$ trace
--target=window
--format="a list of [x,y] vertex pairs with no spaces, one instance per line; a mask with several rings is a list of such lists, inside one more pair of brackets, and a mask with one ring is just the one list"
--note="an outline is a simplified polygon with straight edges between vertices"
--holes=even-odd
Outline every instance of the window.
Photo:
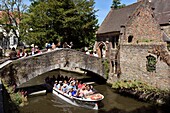
[[154,56],[150,55],[145,58],[147,58],[147,62],[146,67],[147,67],[147,71],[150,72],[156,71],[156,58]]
[[131,43],[133,39],[133,36],[131,34],[128,38],[128,43]]

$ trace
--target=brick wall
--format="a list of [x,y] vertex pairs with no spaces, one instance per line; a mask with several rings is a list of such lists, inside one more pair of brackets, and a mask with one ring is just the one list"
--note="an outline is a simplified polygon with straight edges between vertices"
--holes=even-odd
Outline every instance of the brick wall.
[[142,81],[151,85],[162,89],[166,89],[166,88],[170,89],[170,68],[166,63],[162,61],[158,58],[157,60],[156,67],[156,72],[148,72],[146,68],[147,60],[147,56],[151,54],[147,52],[150,50],[156,46],[161,46],[165,47],[167,46],[163,43],[158,43],[160,44],[143,44],[137,45],[127,44],[121,45],[120,52],[120,62],[121,72],[120,79],[127,80],[132,80],[136,79],[137,80]]
[[[125,40],[126,44],[128,42],[128,38],[131,34],[133,36],[133,40],[132,43],[149,42],[160,42],[161,40],[161,30],[158,23],[157,22],[154,18],[154,16],[153,12],[149,6],[146,5],[148,4],[144,4],[140,6],[131,17],[126,26]],[[145,5],[147,6],[144,6]]]

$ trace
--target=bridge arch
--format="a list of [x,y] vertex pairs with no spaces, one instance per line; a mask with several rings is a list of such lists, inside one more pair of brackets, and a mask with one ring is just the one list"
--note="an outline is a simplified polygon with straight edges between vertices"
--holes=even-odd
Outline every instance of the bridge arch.
[[13,61],[9,64],[5,66],[0,70],[1,72],[1,77],[13,79],[12,81],[14,81],[18,86],[28,81],[33,78],[42,74],[53,70],[62,68],[67,67],[73,68],[75,67],[92,72],[99,75],[104,78],[106,79],[105,72],[105,67],[103,63],[104,59],[87,55],[82,52],[71,49],[59,49],[61,50],[56,50],[33,56],[28,56],[30,57],[23,58]]

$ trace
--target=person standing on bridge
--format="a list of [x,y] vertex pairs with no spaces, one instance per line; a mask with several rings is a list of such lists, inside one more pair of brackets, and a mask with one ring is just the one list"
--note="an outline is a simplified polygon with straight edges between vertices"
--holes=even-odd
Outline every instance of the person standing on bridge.
[[13,46],[12,50],[9,55],[11,60],[14,60],[18,58],[17,55],[17,53],[14,47]]

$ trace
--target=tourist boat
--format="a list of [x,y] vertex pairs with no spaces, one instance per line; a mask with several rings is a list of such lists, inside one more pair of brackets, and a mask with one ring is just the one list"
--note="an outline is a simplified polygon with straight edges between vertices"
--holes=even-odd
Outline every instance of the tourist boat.
[[104,96],[102,94],[98,93],[93,94],[86,97],[87,98],[82,98],[72,97],[71,95],[71,98],[68,94],[61,92],[63,91],[56,89],[58,88],[53,87],[53,94],[57,96],[67,102],[73,105],[87,108],[91,109],[98,110],[101,102],[104,98]]

